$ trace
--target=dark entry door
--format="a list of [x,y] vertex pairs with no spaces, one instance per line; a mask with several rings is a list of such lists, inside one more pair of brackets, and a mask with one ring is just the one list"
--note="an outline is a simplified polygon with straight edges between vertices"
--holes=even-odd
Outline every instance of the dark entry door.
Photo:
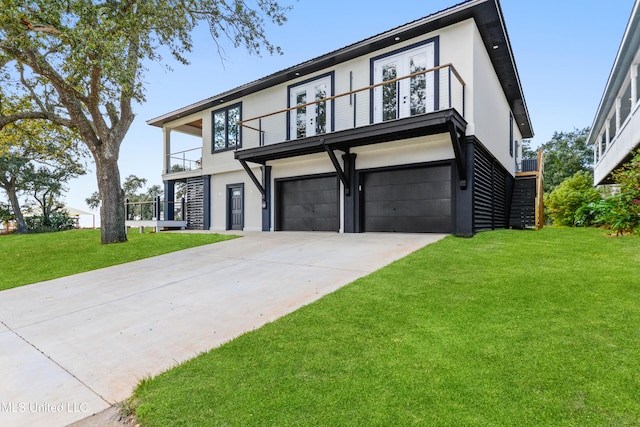
[[230,186],[228,190],[229,195],[228,196],[229,216],[228,223],[228,229],[235,230],[243,230],[243,186]]
[[336,176],[316,177],[282,181],[278,183],[278,220],[278,230],[283,231],[337,231],[339,227],[339,212],[338,181]]
[[362,174],[362,186],[363,226],[365,232],[426,232],[449,233],[452,229],[452,197],[451,168],[449,164],[435,166],[373,171]]

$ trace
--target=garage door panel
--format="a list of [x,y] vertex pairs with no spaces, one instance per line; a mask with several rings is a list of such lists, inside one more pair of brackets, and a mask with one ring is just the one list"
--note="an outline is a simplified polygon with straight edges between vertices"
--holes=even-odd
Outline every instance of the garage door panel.
[[337,224],[335,218],[314,218],[313,227],[312,231],[337,231]]
[[288,205],[304,205],[322,202],[335,203],[336,197],[336,189],[330,190],[319,190],[310,189],[305,192],[288,192],[288,188],[285,187],[283,192],[281,192],[283,198],[282,202]]
[[450,198],[451,192],[451,184],[449,180],[448,182],[428,183],[416,183],[412,185],[407,184],[395,185],[371,186],[367,184],[367,200],[371,201],[386,200],[423,200],[427,194],[429,198],[441,199]]
[[312,217],[313,215],[312,207],[304,205],[288,205],[287,210],[289,215],[286,216],[290,217],[301,218]]
[[281,226],[282,230],[289,231],[302,230],[306,230],[310,227],[312,222],[312,218],[288,218],[282,220]]
[[313,215],[317,217],[326,218],[331,218],[335,219],[336,215],[336,203],[332,204],[318,204],[314,205]]
[[367,216],[388,217],[422,217],[451,216],[451,204],[449,199],[443,200],[431,200],[427,201],[423,200],[415,201],[388,201],[372,202],[367,204]]
[[339,227],[338,206],[338,182],[335,176],[327,176],[314,178],[304,178],[280,182],[278,187],[279,219],[279,229],[286,231],[337,231]]
[[422,232],[451,232],[452,226],[452,205],[451,168],[449,164],[436,166],[378,171],[372,171],[362,175],[363,190],[364,231]]
[[398,185],[428,182],[443,182],[450,181],[451,178],[449,166],[441,166],[439,167],[435,167],[418,169],[412,168],[404,170],[394,170],[378,171],[368,177],[368,183],[371,185],[383,185],[388,184],[391,180]]
[[[432,230],[444,230],[450,228],[450,217],[416,217],[408,219],[398,218],[394,221],[392,227],[389,226],[389,218],[385,217],[375,217],[369,219],[370,231],[399,232],[404,233],[421,233],[436,232]],[[442,232],[449,232],[447,231],[439,231]]]

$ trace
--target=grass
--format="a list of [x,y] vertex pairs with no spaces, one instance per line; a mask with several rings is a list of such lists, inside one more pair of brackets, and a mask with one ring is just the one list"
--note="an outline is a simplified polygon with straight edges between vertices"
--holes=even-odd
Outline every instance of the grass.
[[210,234],[148,233],[142,234],[136,232],[128,234],[128,242],[120,244],[100,245],[100,230],[72,230],[64,232],[20,235],[14,234],[0,236],[0,257],[2,264],[0,271],[0,290],[3,290],[38,282],[137,260],[201,245],[213,243],[235,237],[226,235]]
[[200,356],[153,379],[142,380],[131,399],[143,426],[240,426],[355,425],[379,426],[400,425],[474,426],[640,426],[640,238],[630,236],[611,238],[601,230],[548,228],[538,232],[502,231],[482,233],[471,239],[449,238],[424,248],[289,315]]

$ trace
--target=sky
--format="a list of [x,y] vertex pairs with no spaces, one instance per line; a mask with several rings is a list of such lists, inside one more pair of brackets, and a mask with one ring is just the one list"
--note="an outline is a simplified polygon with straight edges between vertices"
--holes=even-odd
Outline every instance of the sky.
[[[392,6],[376,7],[377,2],[358,0],[280,0],[281,4],[293,4],[286,23],[282,27],[267,25],[267,34],[272,43],[281,47],[285,55],[270,56],[266,53],[261,57],[249,55],[245,49],[232,47],[228,42],[222,41],[224,60],[220,57],[217,46],[206,27],[200,28],[194,33],[194,50],[186,58],[191,62],[186,67],[167,58],[166,64],[150,63],[145,77],[146,103],[134,107],[136,118],[122,144],[119,165],[122,180],[132,174],[148,180],[147,186],[161,183],[163,142],[161,129],[147,125],[147,120],[151,119],[308,60],[457,4],[461,0],[397,0]],[[633,7],[634,0],[501,0],[501,5],[534,132],[531,146],[535,148],[551,139],[554,133],[591,126]],[[90,164],[88,174],[72,181],[64,198],[67,205],[78,209],[89,210],[84,200],[97,190],[94,166]],[[176,143],[186,144],[183,149],[197,147],[199,141],[193,138],[180,142],[175,131],[172,135],[172,152]],[[81,217],[82,226],[92,226],[91,217]]]

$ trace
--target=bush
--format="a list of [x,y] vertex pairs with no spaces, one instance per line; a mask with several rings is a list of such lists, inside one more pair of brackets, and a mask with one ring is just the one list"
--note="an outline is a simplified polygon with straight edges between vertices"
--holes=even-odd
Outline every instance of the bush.
[[589,225],[594,220],[587,213],[583,207],[592,203],[595,204],[599,202],[601,198],[597,190],[593,188],[593,180],[590,174],[584,171],[579,171],[571,177],[566,179],[555,189],[551,193],[548,197],[546,203],[551,218],[556,225],[570,226]]
[[54,211],[49,216],[49,224],[45,224],[45,218],[42,216],[33,216],[25,218],[26,225],[29,233],[41,233],[63,231],[72,229],[75,227],[76,223],[75,219],[71,218],[66,212],[60,212]]
[[614,212],[615,216],[611,220],[608,225],[618,234],[626,232],[638,232],[640,227],[640,149],[634,152],[631,160],[612,174],[614,181],[619,185],[620,193],[610,198],[613,202]]

